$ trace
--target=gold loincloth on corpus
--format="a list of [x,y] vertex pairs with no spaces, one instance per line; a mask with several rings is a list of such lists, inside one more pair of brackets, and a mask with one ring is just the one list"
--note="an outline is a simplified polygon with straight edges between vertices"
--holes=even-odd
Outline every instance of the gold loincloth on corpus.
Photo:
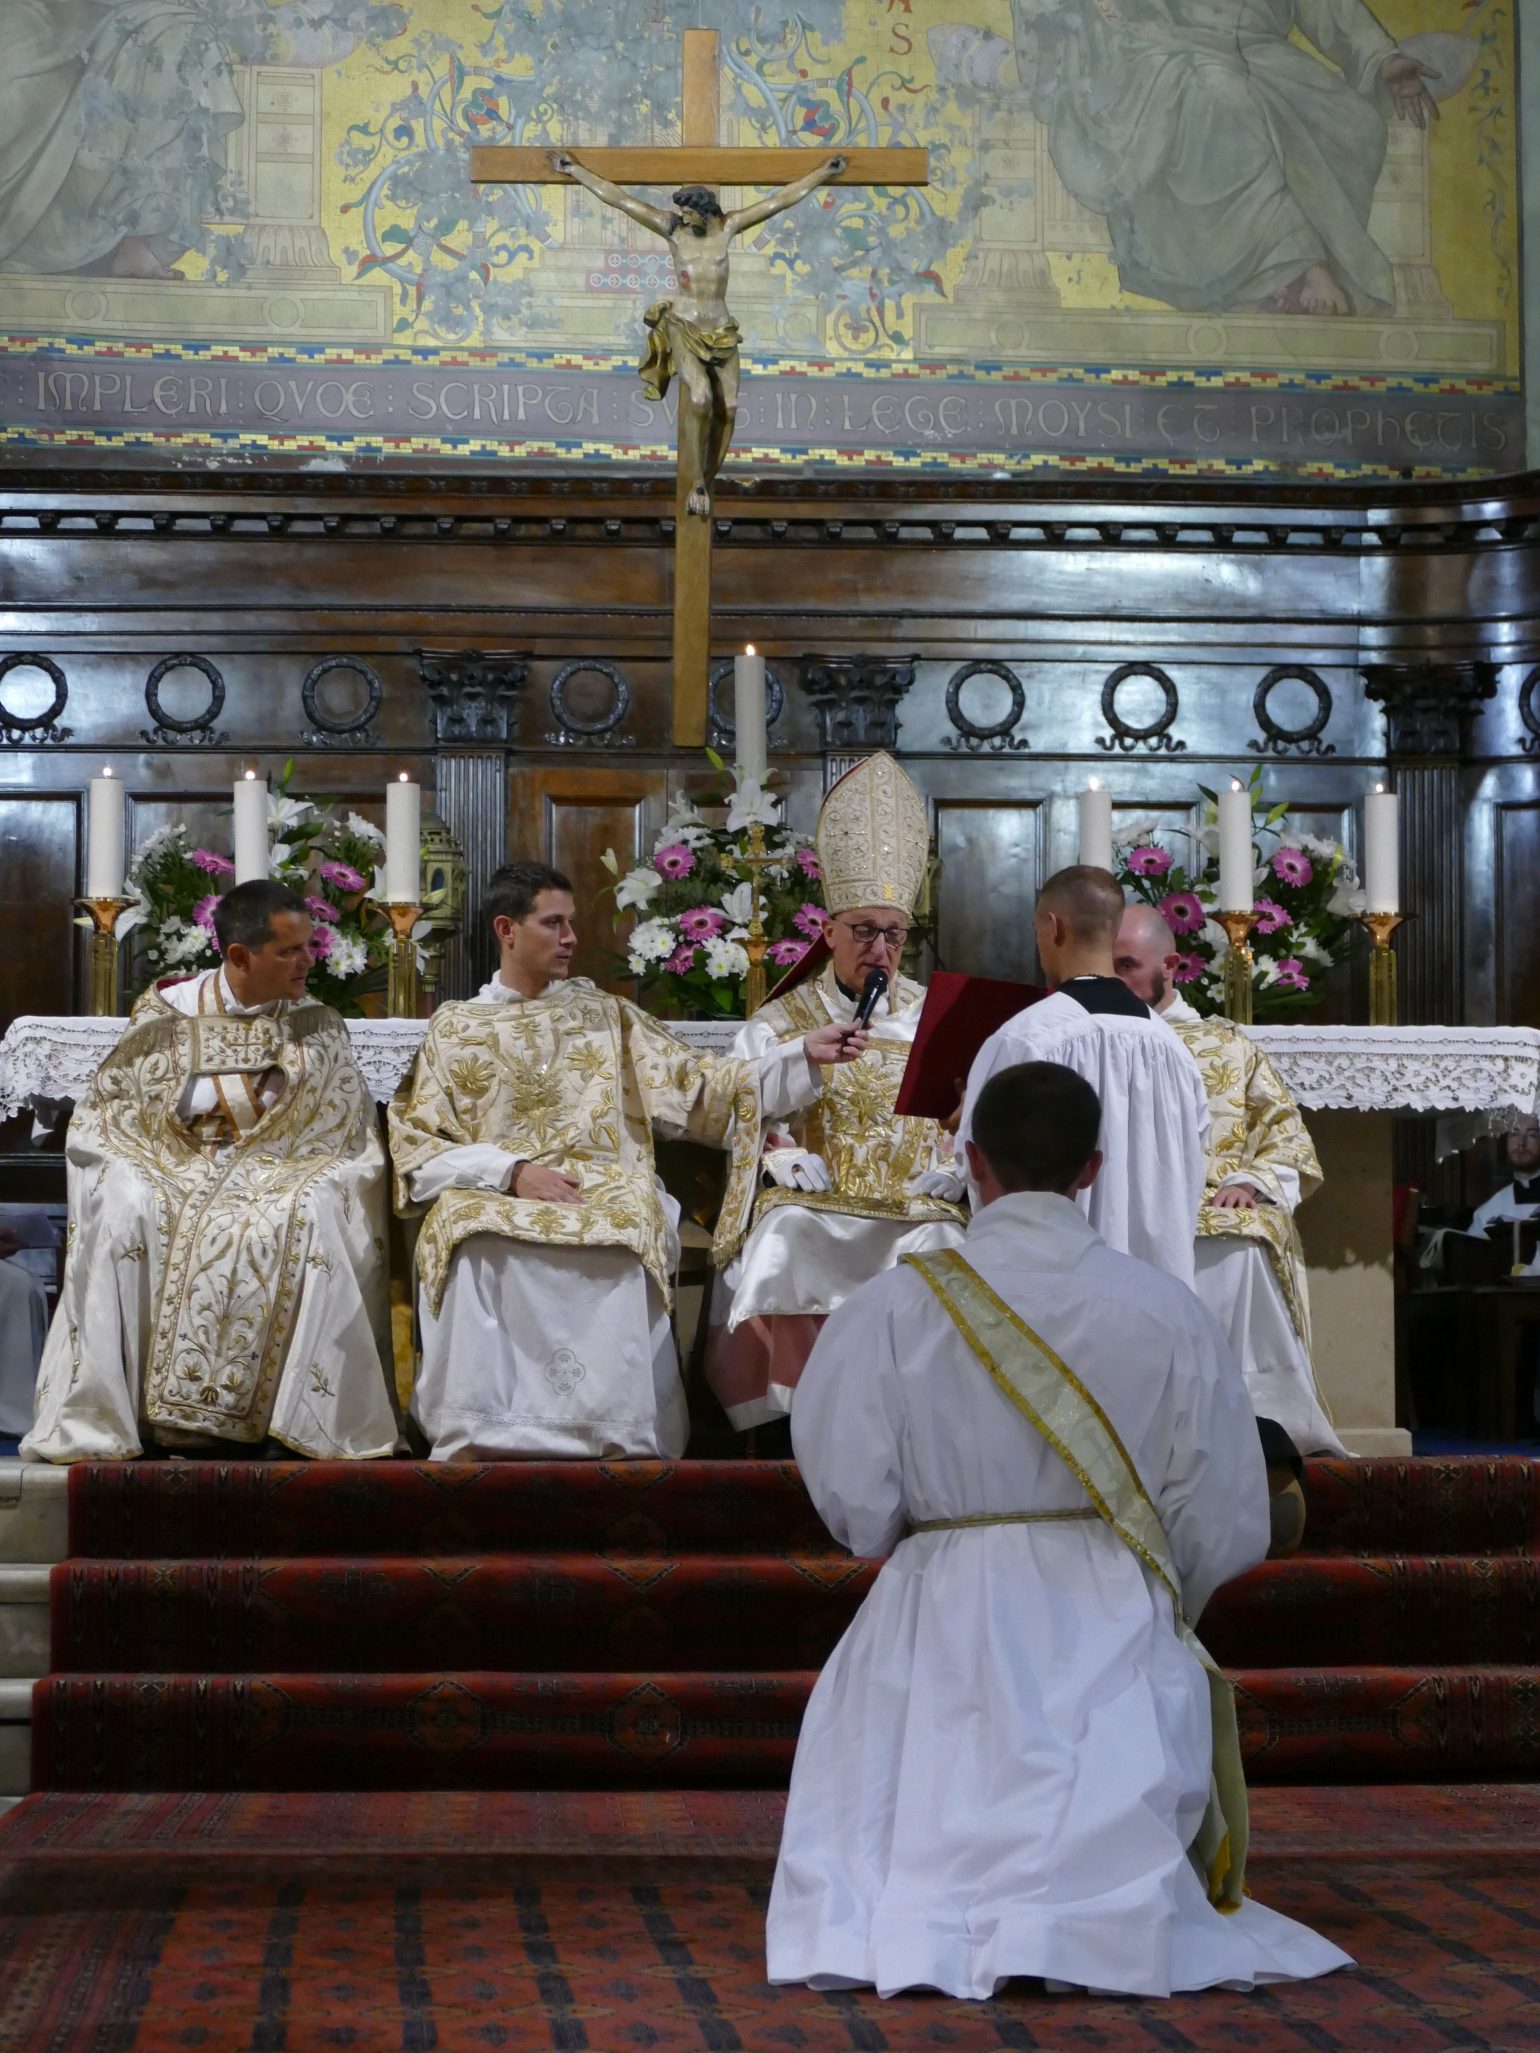
[[638,371],[645,393],[651,400],[662,401],[677,371],[679,353],[685,351],[710,368],[724,366],[736,357],[741,343],[741,330],[731,316],[720,326],[707,330],[675,313],[672,301],[664,300],[650,305],[643,315],[648,334]]

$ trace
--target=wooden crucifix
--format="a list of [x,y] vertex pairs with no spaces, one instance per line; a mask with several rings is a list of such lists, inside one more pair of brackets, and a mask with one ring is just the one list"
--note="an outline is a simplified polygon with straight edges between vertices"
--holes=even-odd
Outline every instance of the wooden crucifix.
[[[826,155],[807,148],[721,147],[718,142],[719,88],[717,32],[697,29],[683,32],[682,143],[672,147],[583,147],[581,160],[565,149],[492,145],[472,147],[472,183],[580,184],[669,242],[678,282],[676,298],[647,309],[642,379],[648,395],[661,399],[672,377],[679,381],[673,612],[673,739],[678,746],[704,746],[708,711],[711,598],[711,487],[734,432],[739,378],[739,331],[727,309],[728,248],[735,235],[808,196],[820,185],[903,186],[928,182],[928,152],[898,147],[856,148]],[[719,184],[777,186],[765,199],[724,215],[711,188]],[[622,189],[619,181],[678,187],[671,212]]]

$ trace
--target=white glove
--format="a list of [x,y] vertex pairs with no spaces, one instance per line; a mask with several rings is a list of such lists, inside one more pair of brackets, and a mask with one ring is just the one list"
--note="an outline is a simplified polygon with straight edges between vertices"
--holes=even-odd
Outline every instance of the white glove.
[[911,1196],[930,1197],[959,1205],[963,1200],[966,1188],[965,1179],[954,1169],[936,1167],[921,1172],[911,1179],[907,1187]]
[[761,1157],[761,1168],[781,1188],[812,1192],[826,1192],[832,1189],[832,1178],[826,1162],[816,1153],[796,1147],[784,1147],[767,1150]]

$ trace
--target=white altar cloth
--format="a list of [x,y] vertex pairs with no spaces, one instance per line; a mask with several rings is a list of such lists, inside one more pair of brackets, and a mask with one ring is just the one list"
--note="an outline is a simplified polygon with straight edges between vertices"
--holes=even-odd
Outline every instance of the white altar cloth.
[[[1521,1027],[1401,1027],[1257,1026],[1247,1030],[1272,1059],[1296,1102],[1307,1110],[1425,1113],[1540,1109],[1540,1030]],[[17,1018],[0,1041],[0,1118],[25,1110],[34,1099],[78,1099],[127,1023],[121,1018],[23,1016]],[[361,1019],[349,1023],[360,1065],[376,1101],[389,1102],[425,1030],[425,1021]],[[675,1030],[697,1047],[729,1053],[737,1021],[676,1022]]]

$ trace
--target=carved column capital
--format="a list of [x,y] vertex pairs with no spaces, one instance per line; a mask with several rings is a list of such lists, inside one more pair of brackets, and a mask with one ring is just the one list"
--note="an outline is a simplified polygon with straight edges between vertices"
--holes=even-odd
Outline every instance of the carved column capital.
[[899,725],[896,708],[914,683],[918,656],[895,661],[868,655],[834,657],[810,653],[801,659],[799,681],[814,709],[819,724],[821,748],[826,752],[837,749],[875,750],[896,748]]
[[1497,665],[1484,661],[1456,662],[1429,661],[1415,664],[1380,664],[1363,666],[1367,698],[1384,706],[1388,757],[1406,759],[1465,756],[1469,750],[1472,726],[1484,702],[1496,697]]
[[427,698],[435,742],[439,744],[515,744],[518,695],[528,676],[528,652],[420,649],[419,674]]

